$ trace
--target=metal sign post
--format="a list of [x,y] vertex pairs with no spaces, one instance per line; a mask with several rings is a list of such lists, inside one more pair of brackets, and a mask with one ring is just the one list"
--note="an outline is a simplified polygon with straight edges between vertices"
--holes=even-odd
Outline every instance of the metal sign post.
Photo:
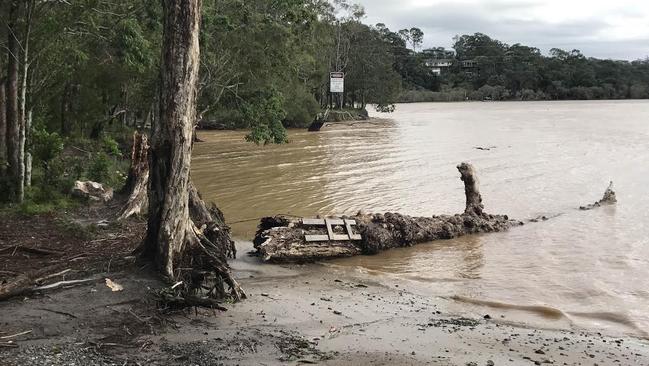
[[330,72],[330,93],[338,93],[339,104],[339,108],[342,109],[342,96],[344,92],[344,72]]

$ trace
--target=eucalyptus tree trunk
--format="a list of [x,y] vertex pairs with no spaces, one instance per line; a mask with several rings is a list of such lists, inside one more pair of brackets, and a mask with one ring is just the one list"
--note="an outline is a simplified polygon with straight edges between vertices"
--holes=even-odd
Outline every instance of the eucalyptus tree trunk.
[[29,52],[33,13],[35,4],[35,0],[24,1],[26,5],[25,14],[25,26],[22,44],[22,69],[19,105],[19,117],[21,125],[20,142],[19,152],[22,165],[19,176],[22,181],[22,191],[19,197],[21,202],[24,197],[24,187],[29,187],[31,184],[31,167],[32,159],[31,155],[28,151],[32,115],[32,111],[27,112],[27,97],[29,70],[30,63],[29,60]]
[[11,192],[11,199],[21,203],[24,196],[24,183],[23,179],[24,169],[24,163],[21,159],[21,145],[21,140],[24,135],[24,127],[20,117],[18,103],[18,94],[19,50],[17,37],[17,22],[19,10],[19,2],[14,0],[10,3],[7,43],[7,68],[6,101],[7,147],[8,173]]
[[224,293],[223,282],[230,286],[231,296],[237,301],[246,296],[232,275],[227,263],[227,248],[234,247],[226,231],[222,231],[212,212],[208,209],[195,191],[190,180],[190,169],[194,123],[196,115],[196,101],[199,66],[199,41],[201,5],[201,0],[163,0],[164,22],[163,47],[160,78],[161,82],[159,120],[154,123],[149,154],[149,212],[147,233],[142,254],[152,260],[160,271],[170,280],[184,282],[177,289],[184,288],[184,294],[201,286],[213,276],[214,286],[210,292]]

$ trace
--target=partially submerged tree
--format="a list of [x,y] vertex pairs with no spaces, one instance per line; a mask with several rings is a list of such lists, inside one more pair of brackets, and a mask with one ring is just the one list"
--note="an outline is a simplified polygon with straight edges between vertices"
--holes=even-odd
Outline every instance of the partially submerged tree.
[[177,295],[187,297],[192,290],[200,289],[211,279],[209,295],[224,295],[223,283],[228,285],[233,299],[238,300],[246,296],[232,275],[227,262],[227,255],[234,255],[234,248],[218,210],[205,205],[190,181],[190,170],[199,65],[199,37],[201,18],[201,0],[163,0],[164,17],[163,48],[160,75],[160,115],[153,127],[149,160],[150,167],[148,225],[146,238],[142,250],[142,255],[153,261],[158,269],[170,280],[184,282],[178,289]]

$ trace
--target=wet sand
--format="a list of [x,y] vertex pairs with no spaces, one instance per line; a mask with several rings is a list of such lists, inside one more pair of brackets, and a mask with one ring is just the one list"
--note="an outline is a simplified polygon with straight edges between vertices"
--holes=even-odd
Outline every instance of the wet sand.
[[400,282],[377,282],[368,275],[318,264],[298,266],[261,265],[255,258],[245,256],[231,263],[250,298],[240,303],[228,305],[227,313],[198,310],[172,316],[160,316],[146,296],[147,289],[163,285],[149,274],[134,269],[105,275],[124,286],[124,291],[113,293],[101,281],[25,300],[16,300],[0,304],[1,332],[13,334],[29,329],[31,333],[15,338],[17,348],[0,347],[1,365],[112,365],[261,365],[316,363],[326,365],[357,364],[393,365],[535,365],[649,365],[649,341],[631,337],[615,338],[577,329],[565,330],[539,329],[516,323],[496,311],[485,314],[457,311],[457,303],[451,300],[422,295]]

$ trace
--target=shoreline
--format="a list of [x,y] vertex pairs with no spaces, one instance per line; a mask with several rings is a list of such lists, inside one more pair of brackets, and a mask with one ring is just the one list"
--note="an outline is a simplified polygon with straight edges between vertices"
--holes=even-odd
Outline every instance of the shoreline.
[[[153,274],[131,266],[114,273],[101,273],[96,282],[37,296],[0,303],[3,332],[16,333],[29,329],[31,333],[14,339],[18,347],[0,348],[0,356],[10,365],[71,364],[134,365],[138,362],[150,365],[239,365],[316,363],[326,365],[358,364],[451,365],[535,365],[548,364],[617,365],[649,363],[649,341],[645,339],[602,335],[593,331],[548,329],[517,323],[493,310],[478,314],[447,299],[421,294],[408,283],[380,280],[363,273],[321,264],[297,265],[272,265],[260,263],[256,258],[243,254],[231,264],[249,298],[237,304],[227,304],[228,312],[200,309],[162,316],[146,296],[148,289],[163,285]],[[113,292],[102,282],[105,276],[125,287],[122,292]],[[237,242],[242,254],[247,244]]]

